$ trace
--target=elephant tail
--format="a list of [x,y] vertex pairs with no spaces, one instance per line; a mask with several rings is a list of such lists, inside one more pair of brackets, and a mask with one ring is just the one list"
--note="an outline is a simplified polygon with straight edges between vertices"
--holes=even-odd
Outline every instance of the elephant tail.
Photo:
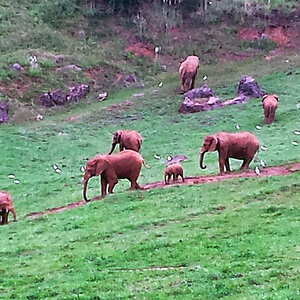
[[148,169],[152,168],[150,167],[152,166],[148,166],[145,162],[144,159],[142,162],[144,166]]

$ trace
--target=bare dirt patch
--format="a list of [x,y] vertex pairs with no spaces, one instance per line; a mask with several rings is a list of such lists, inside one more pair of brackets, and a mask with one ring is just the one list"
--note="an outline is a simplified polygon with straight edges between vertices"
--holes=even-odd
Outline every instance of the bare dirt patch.
[[[262,177],[279,176],[288,175],[292,173],[300,170],[300,162],[296,163],[279,166],[273,166],[262,169],[259,175],[258,175],[252,170],[235,173],[220,175],[205,176],[185,177],[185,182],[178,182],[175,184],[171,184],[167,185],[162,181],[155,182],[146,184],[140,187],[143,190],[147,190],[160,188],[164,188],[172,186],[186,185],[203,184],[222,181],[233,178],[239,178]],[[42,212],[37,212],[31,213],[25,216],[26,218],[33,219],[37,218],[51,214],[57,213],[68,210],[74,209],[78,207],[82,206],[89,203],[83,200],[76,201],[78,202],[68,204],[64,206],[53,208],[48,209]],[[216,208],[217,211],[221,211],[225,209],[224,205]],[[91,200],[94,201],[104,199],[101,197],[96,197]]]
[[135,54],[135,56],[140,57],[145,57],[154,58],[154,46],[152,45],[148,45],[141,42],[135,42],[137,43],[133,43],[126,46],[125,49],[126,52],[131,52]]

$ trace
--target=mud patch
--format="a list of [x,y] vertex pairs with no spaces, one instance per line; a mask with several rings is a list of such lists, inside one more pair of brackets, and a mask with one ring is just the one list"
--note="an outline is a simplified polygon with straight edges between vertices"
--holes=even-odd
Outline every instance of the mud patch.
[[145,57],[154,58],[154,48],[156,48],[152,45],[147,45],[143,43],[139,42],[135,43],[133,43],[125,47],[125,51],[134,53],[135,56],[140,57]]
[[[259,175],[258,175],[252,170],[235,173],[220,175],[205,176],[185,177],[185,182],[178,182],[174,184],[170,184],[166,185],[164,181],[160,181],[146,184],[140,187],[143,190],[147,190],[161,188],[166,188],[172,186],[186,185],[203,184],[222,181],[233,178],[261,177],[279,176],[288,175],[292,173],[300,170],[300,162],[296,163],[279,166],[269,167],[262,169]],[[33,219],[37,218],[51,214],[62,212],[62,211],[71,210],[89,203],[84,200],[80,200],[76,202],[68,204],[64,206],[48,209],[42,212],[37,212],[31,213],[25,216],[26,218]],[[215,212],[220,212],[227,208],[224,206],[220,206],[215,209]],[[96,197],[90,200],[93,201],[104,199],[101,197]]]

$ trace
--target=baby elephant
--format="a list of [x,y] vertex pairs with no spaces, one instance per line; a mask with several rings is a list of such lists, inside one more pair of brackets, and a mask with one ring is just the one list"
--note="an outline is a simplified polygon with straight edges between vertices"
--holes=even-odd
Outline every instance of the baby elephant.
[[172,175],[173,177],[173,182],[175,182],[178,180],[178,176],[180,176],[182,178],[182,182],[184,182],[183,172],[183,168],[181,164],[179,163],[173,163],[175,164],[171,164],[165,168],[164,176],[165,182],[165,184],[169,184]]
[[12,198],[10,194],[3,190],[1,191],[0,192],[0,223],[1,225],[8,224],[8,218],[9,212],[12,212],[13,216],[13,221],[17,221],[16,211],[15,210],[13,206]]
[[270,95],[267,94],[262,97],[262,101],[264,112],[265,120],[264,118],[264,123],[266,124],[270,124],[273,122],[274,122],[275,117],[275,113],[278,106],[278,96],[274,94]]

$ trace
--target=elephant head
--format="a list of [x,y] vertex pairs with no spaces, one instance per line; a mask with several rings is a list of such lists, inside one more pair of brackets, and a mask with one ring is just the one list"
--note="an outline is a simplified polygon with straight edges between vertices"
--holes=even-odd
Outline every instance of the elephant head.
[[86,163],[86,167],[84,175],[83,186],[83,196],[84,200],[88,202],[89,200],[87,199],[86,192],[89,179],[92,177],[101,175],[107,168],[109,164],[107,158],[106,160],[105,155],[97,155],[97,156],[90,160]]
[[202,146],[200,152],[200,167],[201,169],[205,169],[206,167],[203,163],[204,154],[207,152],[211,152],[216,151],[217,146],[218,142],[218,140],[216,136],[214,135],[210,135],[212,136],[207,136],[204,138]]
[[112,141],[111,148],[108,154],[109,155],[113,152],[117,143],[120,143],[122,132],[123,131],[117,131],[115,132],[114,132]]

